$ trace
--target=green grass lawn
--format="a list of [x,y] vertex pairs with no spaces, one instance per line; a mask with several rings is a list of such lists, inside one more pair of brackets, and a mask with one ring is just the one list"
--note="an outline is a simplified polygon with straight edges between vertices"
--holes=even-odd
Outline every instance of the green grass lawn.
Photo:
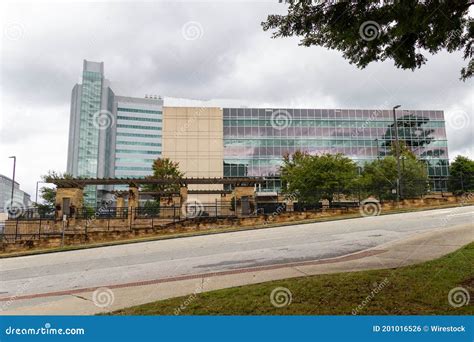
[[[276,281],[209,292],[150,303],[117,311],[112,313],[116,315],[172,315],[176,314],[187,315],[331,315],[335,314],[386,315],[470,315],[474,314],[474,242],[459,250],[436,260],[413,266],[394,269],[312,276]],[[457,308],[451,306],[448,301],[448,294],[454,287],[462,287],[469,291],[471,299],[470,304]],[[279,308],[272,305],[270,299],[271,292],[278,287],[288,288],[293,298],[290,304]]]

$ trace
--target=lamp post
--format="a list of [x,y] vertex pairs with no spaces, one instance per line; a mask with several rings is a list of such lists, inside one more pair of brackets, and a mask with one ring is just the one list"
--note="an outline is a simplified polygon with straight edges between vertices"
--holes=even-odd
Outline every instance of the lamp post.
[[396,109],[400,107],[401,107],[401,105],[397,105],[393,107],[393,117],[395,134],[396,148],[397,169],[397,201],[398,207],[400,204],[400,187],[401,178],[400,157],[400,150],[398,134],[398,126],[396,116]]
[[36,182],[36,186],[35,201],[36,206],[38,203],[38,187],[39,183],[45,183],[42,181],[38,181]]
[[16,156],[11,156],[8,158],[12,158],[14,162],[13,165],[13,172],[12,183],[11,196],[10,211],[11,211],[13,207],[14,195],[14,187],[15,181],[16,163]]

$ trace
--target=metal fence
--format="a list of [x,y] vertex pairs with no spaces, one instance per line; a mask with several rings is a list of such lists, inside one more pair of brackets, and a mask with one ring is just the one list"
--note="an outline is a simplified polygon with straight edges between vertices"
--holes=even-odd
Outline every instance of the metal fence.
[[69,234],[87,234],[93,232],[108,232],[131,231],[144,228],[164,229],[178,222],[189,220],[204,220],[210,218],[222,218],[236,216],[236,211],[231,202],[218,201],[209,203],[196,202],[191,201],[182,206],[177,205],[167,206],[144,206],[136,208],[120,207],[100,207],[69,208],[69,214],[63,223],[63,218],[58,216],[55,210],[44,210],[44,208],[30,208],[9,212],[9,219],[5,222],[4,229],[0,237],[3,242],[27,241],[40,239],[44,237],[62,237]]

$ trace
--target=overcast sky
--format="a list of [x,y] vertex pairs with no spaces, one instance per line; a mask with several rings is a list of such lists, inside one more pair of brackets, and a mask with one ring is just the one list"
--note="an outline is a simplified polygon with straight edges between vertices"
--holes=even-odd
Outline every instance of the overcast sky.
[[299,47],[297,38],[271,39],[271,33],[262,31],[260,24],[268,14],[285,13],[286,6],[275,1],[180,1],[77,3],[5,3],[0,10],[2,31],[1,51],[0,173],[11,177],[12,163],[8,156],[17,155],[17,178],[22,188],[34,196],[36,181],[49,170],[65,171],[66,163],[71,89],[80,80],[83,59],[105,62],[105,74],[117,95],[142,97],[146,94],[157,94],[165,97],[204,99],[223,99],[234,105],[328,108],[390,108],[397,103],[406,109],[444,109],[447,122],[450,160],[459,154],[474,157],[473,128],[473,83],[459,81],[460,69],[466,64],[460,53],[428,56],[428,63],[416,72],[397,70],[391,61],[373,64],[361,71],[342,58],[341,53],[317,47]]

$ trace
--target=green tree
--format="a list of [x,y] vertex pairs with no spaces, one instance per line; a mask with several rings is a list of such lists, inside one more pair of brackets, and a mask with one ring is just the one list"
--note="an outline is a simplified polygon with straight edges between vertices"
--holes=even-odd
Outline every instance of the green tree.
[[41,206],[54,207],[55,205],[56,194],[57,192],[56,188],[45,187],[41,187],[40,189],[41,199],[42,197],[44,203],[42,204],[37,203],[38,208],[39,207]]
[[450,165],[449,187],[451,192],[452,191],[457,193],[460,192],[474,191],[474,161],[466,157],[458,155],[455,159]]
[[398,68],[415,70],[427,62],[426,53],[434,54],[442,50],[452,52],[463,50],[465,60],[469,59],[467,66],[461,70],[461,80],[471,77],[474,69],[473,52],[474,23],[468,12],[472,0],[436,0],[424,1],[420,0],[400,1],[335,1],[289,0],[288,15],[270,15],[262,25],[264,30],[274,29],[273,38],[295,36],[301,37],[301,46],[320,46],[341,51],[346,59],[360,68],[364,68],[371,62],[392,59]]
[[292,197],[296,197],[299,201],[306,203],[316,203],[323,199],[328,200],[331,204],[336,194],[344,194],[350,192],[357,177],[357,166],[352,160],[340,154],[333,155],[327,154],[315,156],[299,152],[292,155],[284,155],[284,162],[280,170],[284,193]]
[[[374,195],[381,200],[394,200],[396,197],[396,192],[392,191],[397,189],[397,180],[398,174],[396,156],[387,156],[387,157],[377,160],[365,164],[362,174],[361,184],[367,195]],[[408,150],[401,150],[401,196],[404,198],[414,198],[419,197],[427,192],[428,188],[428,176],[425,164],[417,159],[413,153]]]
[[[56,194],[57,192],[56,188],[52,188],[43,186],[39,190],[41,198],[43,199],[43,204],[36,203],[36,207],[45,209],[49,208],[53,208],[55,205]],[[46,174],[41,177],[42,181],[46,183],[50,183],[56,179],[71,179],[74,177],[66,173],[62,173],[55,171],[51,170]]]
[[[146,178],[150,179],[166,179],[178,181],[180,179],[184,177],[184,175],[179,169],[179,163],[171,161],[169,158],[159,158],[154,161],[152,167],[153,171],[153,175]],[[166,193],[179,192],[180,185],[178,182],[173,184],[149,184],[144,186],[143,188],[145,191]],[[160,196],[154,196],[156,200],[159,200]]]

